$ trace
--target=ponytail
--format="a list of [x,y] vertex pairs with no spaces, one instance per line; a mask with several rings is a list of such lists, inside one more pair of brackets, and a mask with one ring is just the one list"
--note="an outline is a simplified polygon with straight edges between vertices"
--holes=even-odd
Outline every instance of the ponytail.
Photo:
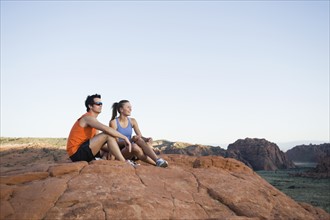
[[116,103],[113,103],[112,108],[112,115],[111,120],[115,119],[117,115],[117,112],[119,103],[118,102],[114,102]]

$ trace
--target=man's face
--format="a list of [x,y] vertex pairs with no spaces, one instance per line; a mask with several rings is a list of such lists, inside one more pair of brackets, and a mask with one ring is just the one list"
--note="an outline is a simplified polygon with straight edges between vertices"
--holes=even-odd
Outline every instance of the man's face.
[[100,98],[94,98],[93,102],[94,101],[90,109],[95,112],[97,113],[101,113],[102,109],[102,105],[103,105]]

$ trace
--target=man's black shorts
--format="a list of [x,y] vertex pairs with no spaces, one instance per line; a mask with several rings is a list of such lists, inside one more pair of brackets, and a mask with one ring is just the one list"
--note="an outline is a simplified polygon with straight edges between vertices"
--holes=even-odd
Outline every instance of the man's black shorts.
[[88,139],[87,141],[82,144],[81,144],[76,153],[71,156],[70,155],[70,159],[74,162],[79,161],[85,161],[89,162],[93,160],[95,160],[95,156],[100,157],[100,153],[99,152],[94,156],[89,146],[90,145],[90,141]]

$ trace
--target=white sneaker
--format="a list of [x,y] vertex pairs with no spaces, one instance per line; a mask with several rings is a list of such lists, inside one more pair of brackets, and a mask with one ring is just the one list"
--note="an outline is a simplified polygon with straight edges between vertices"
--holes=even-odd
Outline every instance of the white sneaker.
[[95,160],[103,160],[103,159],[99,157],[95,157]]
[[168,167],[168,162],[165,160],[161,158],[158,158],[156,161],[156,166],[165,168]]

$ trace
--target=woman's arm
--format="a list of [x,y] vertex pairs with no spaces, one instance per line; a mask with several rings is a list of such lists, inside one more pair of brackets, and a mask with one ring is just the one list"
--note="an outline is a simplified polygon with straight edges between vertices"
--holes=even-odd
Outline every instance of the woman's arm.
[[134,130],[134,131],[137,136],[142,137],[142,134],[140,130],[137,122],[136,119],[132,118],[131,119],[132,126]]
[[143,137],[143,136],[140,130],[137,122],[136,119],[132,118],[131,117],[132,128],[133,126],[134,131],[137,136],[137,138],[141,138],[146,142],[147,142],[151,141],[152,143],[152,139],[150,136],[149,138]]

